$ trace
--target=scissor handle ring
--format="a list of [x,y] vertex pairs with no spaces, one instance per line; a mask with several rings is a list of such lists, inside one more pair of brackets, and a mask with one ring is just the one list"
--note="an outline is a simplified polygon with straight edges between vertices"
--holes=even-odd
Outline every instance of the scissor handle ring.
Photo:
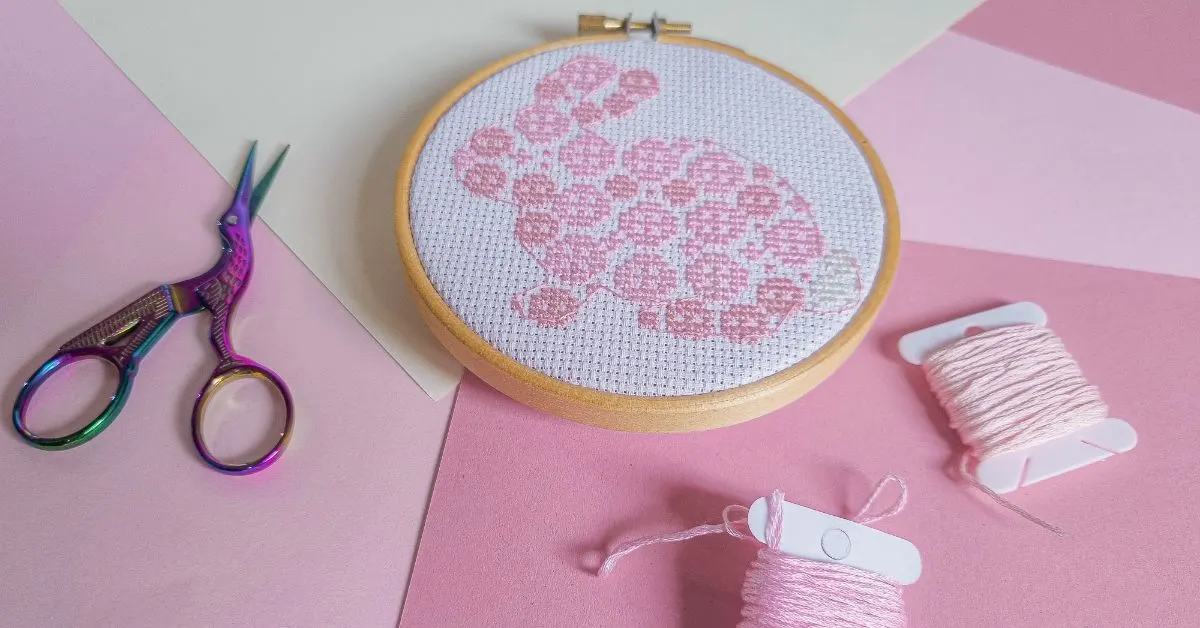
[[[224,473],[236,475],[252,474],[268,467],[278,460],[286,447],[291,435],[293,424],[293,404],[289,389],[279,376],[269,369],[249,360],[245,360],[225,365],[219,366],[202,389],[193,408],[192,423],[192,435],[195,446],[202,459],[213,468]],[[252,377],[268,383],[278,391],[283,400],[285,408],[285,420],[277,440],[270,450],[260,457],[249,462],[232,464],[223,461],[212,454],[203,439],[202,430],[204,417],[207,406],[213,395],[223,386],[233,381],[248,377]]]
[[[58,353],[46,361],[23,385],[13,406],[13,424],[21,438],[36,447],[48,450],[59,450],[71,448],[89,441],[101,432],[118,416],[126,401],[132,384],[133,378],[116,359],[109,349],[102,347],[86,347]],[[81,429],[66,435],[57,437],[40,436],[32,432],[25,423],[29,403],[40,386],[56,372],[67,365],[89,358],[100,358],[117,368],[119,380],[118,385],[109,402],[100,414]]]

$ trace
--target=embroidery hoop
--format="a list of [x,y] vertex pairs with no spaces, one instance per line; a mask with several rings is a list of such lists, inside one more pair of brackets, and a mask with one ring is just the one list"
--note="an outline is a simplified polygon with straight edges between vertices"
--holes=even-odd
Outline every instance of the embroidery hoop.
[[632,39],[628,34],[578,36],[551,42],[510,55],[474,73],[439,100],[418,126],[399,167],[396,200],[396,230],[401,257],[420,314],[439,341],[469,370],[508,396],[522,403],[578,422],[616,430],[642,432],[687,432],[730,425],[761,416],[799,398],[834,372],[860,344],[880,308],[893,279],[899,250],[899,224],[893,189],[878,156],[852,121],[833,103],[802,80],[780,68],[728,45],[688,36],[658,35],[656,44],[696,47],[724,54],[766,70],[820,103],[858,145],[876,182],[885,218],[878,270],[862,302],[844,327],[830,340],[802,360],[756,381],[724,390],[675,396],[653,396],[612,393],[564,381],[524,364],[497,349],[458,316],[434,286],[420,257],[411,221],[410,206],[414,174],[426,144],[439,122],[466,94],[505,69],[542,53],[594,43],[620,42]]

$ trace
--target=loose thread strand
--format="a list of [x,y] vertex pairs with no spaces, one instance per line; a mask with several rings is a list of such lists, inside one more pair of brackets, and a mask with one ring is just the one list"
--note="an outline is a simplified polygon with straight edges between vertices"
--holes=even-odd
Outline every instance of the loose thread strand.
[[988,487],[979,482],[966,471],[967,459],[965,455],[959,468],[963,478],[977,489],[985,494],[998,504],[1006,508],[1033,523],[1059,536],[1065,536],[1065,531],[1059,527],[1043,519],[1020,507]]

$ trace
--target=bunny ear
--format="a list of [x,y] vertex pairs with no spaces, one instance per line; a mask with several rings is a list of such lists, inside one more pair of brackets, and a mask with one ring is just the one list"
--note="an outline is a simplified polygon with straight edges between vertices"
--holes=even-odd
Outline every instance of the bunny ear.
[[581,56],[571,59],[558,69],[557,75],[562,78],[569,87],[584,95],[590,94],[608,85],[618,75],[618,67],[614,62],[600,57],[590,56]]
[[566,80],[556,71],[541,79],[535,87],[534,91],[535,99],[538,103],[555,104],[564,101],[571,101]]
[[624,71],[620,76],[618,82],[618,91],[637,102],[648,100],[656,96],[659,92],[659,81],[657,76],[649,70],[641,68]]
[[564,103],[578,102],[570,112],[576,123],[586,128],[609,119],[621,119],[632,113],[639,104],[656,96],[660,89],[658,77],[648,69],[636,68],[620,72],[616,64],[600,57],[586,56],[572,59],[540,80],[534,89],[536,104],[557,107]]
[[604,121],[608,117],[608,113],[602,107],[591,101],[584,101],[572,109],[571,115],[579,126],[584,127],[588,127]]

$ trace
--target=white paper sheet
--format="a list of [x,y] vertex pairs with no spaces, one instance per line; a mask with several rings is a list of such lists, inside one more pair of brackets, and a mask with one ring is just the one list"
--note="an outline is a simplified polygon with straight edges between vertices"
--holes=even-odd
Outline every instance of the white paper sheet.
[[[407,292],[394,239],[393,202],[395,171],[412,131],[435,100],[475,70],[505,54],[573,34],[576,10],[548,0],[403,2],[390,0],[60,0],[67,10],[131,79],[216,169],[233,179],[246,141],[258,137],[268,151],[287,141],[294,147],[262,215],[271,228],[430,395],[438,398],[452,390],[461,371],[421,324]],[[664,0],[635,7],[600,1],[587,11],[647,18],[654,9],[670,18],[694,22],[696,35],[731,43],[796,73],[838,102],[846,101],[979,4],[981,0],[836,1],[818,0],[731,3],[726,0]]]

